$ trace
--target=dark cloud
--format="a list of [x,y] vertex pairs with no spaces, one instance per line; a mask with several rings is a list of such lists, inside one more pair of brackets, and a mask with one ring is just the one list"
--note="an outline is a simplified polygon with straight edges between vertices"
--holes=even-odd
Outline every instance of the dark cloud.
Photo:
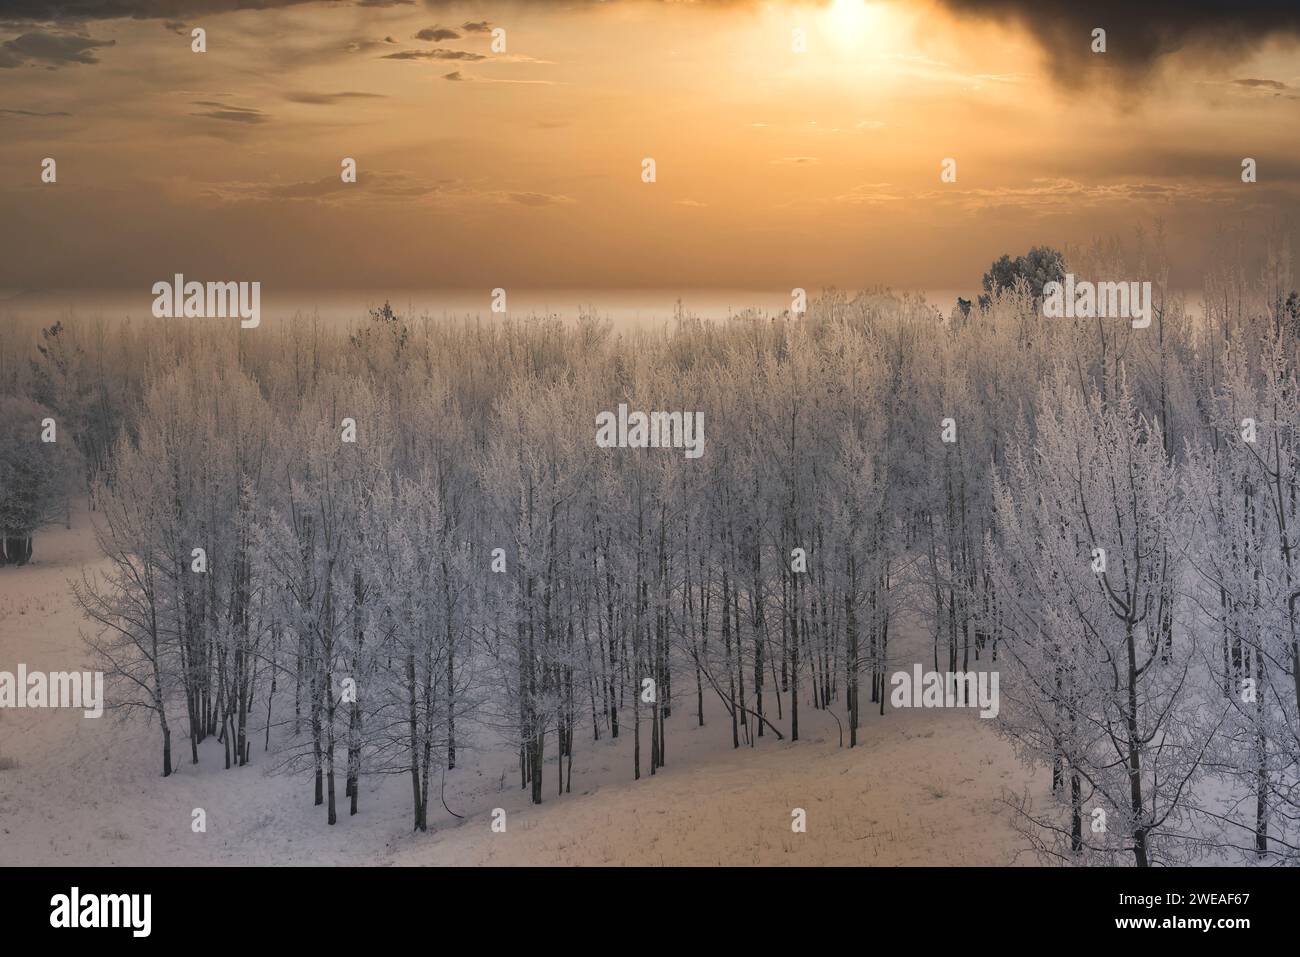
[[0,109],[0,115],[6,115],[39,118],[64,117],[70,117],[72,114],[61,111],[45,112],[24,110],[20,109]]
[[41,31],[32,31],[0,44],[0,68],[11,68],[30,62],[59,66],[73,64],[94,64],[99,62],[95,49],[114,46],[115,41],[105,41],[82,35]]
[[484,55],[465,51],[436,49],[434,50],[420,50],[402,51],[383,56],[384,59],[405,60],[453,60],[476,61],[487,59]]
[[[1042,48],[1048,68],[1059,82],[1074,87],[1099,78],[1140,81],[1152,73],[1166,56],[1180,54],[1215,67],[1241,61],[1271,37],[1300,38],[1300,4],[1293,0],[1153,0],[1140,4],[1127,0],[1095,0],[1085,3],[1074,0],[938,0],[947,10],[989,21],[1012,21],[1024,26]],[[1091,53],[1091,32],[1098,27],[1106,30],[1106,53]]]
[[482,21],[468,21],[462,24],[462,29],[468,33],[488,33],[491,29],[490,21],[484,20]]
[[455,82],[460,82],[465,80],[465,78],[460,71],[454,71],[443,75],[444,80]]
[[421,30],[415,34],[415,38],[420,40],[438,42],[444,40],[459,39],[460,35],[453,30],[441,27],[430,27]]
[[361,92],[344,91],[333,93],[299,92],[286,94],[284,99],[297,103],[313,105],[330,105],[351,99],[385,98],[380,94]]
[[[201,16],[253,9],[273,9],[321,2],[319,0],[0,0],[3,15],[15,20],[32,21],[79,21],[129,18],[138,19],[193,19]],[[584,5],[593,6],[614,0],[504,0],[503,6],[512,7],[549,5],[562,8]],[[353,5],[364,8],[382,8],[412,5],[412,0],[353,0]],[[424,5],[432,11],[466,6],[466,0],[424,0]],[[740,6],[756,3],[760,0],[691,0],[694,4],[705,6]],[[678,5],[682,0],[656,0],[661,3]],[[831,0],[812,0],[823,4]]]
[[4,14],[15,19],[42,21],[81,21],[128,18],[137,19],[179,19],[247,9],[266,9],[307,3],[313,0],[4,0]]

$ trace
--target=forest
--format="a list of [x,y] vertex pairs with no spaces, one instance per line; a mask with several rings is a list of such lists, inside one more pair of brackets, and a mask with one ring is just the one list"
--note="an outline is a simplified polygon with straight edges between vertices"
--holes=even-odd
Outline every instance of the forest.
[[[1068,253],[1074,275],[1152,280],[1151,323],[1044,316],[1041,276],[1024,275],[944,314],[921,296],[823,291],[802,315],[747,313],[709,322],[682,310],[656,328],[622,329],[596,314],[499,318],[402,316],[385,306],[344,329],[302,313],[241,330],[238,322],[74,317],[43,327],[20,316],[0,326],[0,557],[15,565],[40,557],[42,527],[65,521],[70,501],[86,498],[107,565],[72,582],[90,660],[105,673],[107,704],[132,734],[155,736],[163,777],[215,737],[229,769],[257,762],[300,776],[326,827],[365,810],[360,782],[384,774],[410,779],[410,827],[422,832],[447,813],[440,784],[468,748],[506,748],[533,803],[567,799],[587,742],[631,737],[630,780],[670,768],[674,725],[703,725],[707,698],[727,719],[709,730],[739,750],[766,736],[798,743],[802,714],[832,713],[850,750],[889,721],[890,676],[915,664],[896,649],[898,623],[911,614],[927,625],[927,669],[998,672],[1001,702],[992,723],[1027,764],[1050,769],[1053,804],[1015,808],[1026,844],[1044,863],[1154,865],[1207,861],[1300,864],[1300,512],[1300,309],[1283,249],[1256,272],[1225,264],[1207,277],[1196,308],[1168,286],[1158,235],[1133,248],[1107,243]],[[621,408],[680,411],[708,429],[702,453],[597,441],[599,426]]]

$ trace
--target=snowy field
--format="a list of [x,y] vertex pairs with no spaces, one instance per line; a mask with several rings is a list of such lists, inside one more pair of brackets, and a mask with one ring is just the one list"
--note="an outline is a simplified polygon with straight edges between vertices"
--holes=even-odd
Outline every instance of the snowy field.
[[[516,753],[480,730],[480,750],[465,752],[445,783],[446,804],[461,820],[434,803],[428,834],[411,833],[410,784],[405,774],[363,780],[359,814],[327,827],[323,807],[313,807],[310,774],[269,773],[276,755],[262,752],[264,729],[256,730],[252,766],[224,771],[221,746],[212,738],[200,745],[201,763],[193,766],[181,739],[175,774],[160,777],[157,729],[135,720],[123,729],[114,715],[85,720],[79,711],[13,710],[0,711],[0,865],[69,865],[395,864],[402,865],[998,865],[1031,862],[1003,799],[1028,792],[1036,801],[1047,798],[1048,775],[1021,767],[1007,745],[973,711],[916,709],[878,714],[866,708],[857,749],[839,748],[835,720],[804,703],[799,743],[767,737],[733,751],[727,715],[706,690],[706,727],[697,728],[692,689],[668,721],[667,767],[632,781],[631,736],[592,743],[589,725],[577,735],[571,794],[557,796],[553,754],[545,771],[546,803],[534,808],[519,785]],[[102,565],[86,513],[74,514],[71,531],[56,526],[42,533],[32,565],[0,569],[0,671],[18,666],[55,672],[87,666],[79,631],[86,626],[70,595],[69,580]],[[899,632],[896,666],[902,670],[928,656],[928,637],[913,629]],[[791,811],[799,806],[807,811],[807,833],[791,832]],[[192,833],[190,816],[197,807],[207,812],[207,833]],[[492,809],[506,810],[506,833],[491,832]]]

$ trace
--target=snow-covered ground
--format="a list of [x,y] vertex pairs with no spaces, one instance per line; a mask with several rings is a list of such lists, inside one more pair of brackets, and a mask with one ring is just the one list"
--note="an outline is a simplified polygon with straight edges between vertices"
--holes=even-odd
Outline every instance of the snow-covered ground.
[[[668,724],[667,767],[633,782],[630,736],[592,743],[589,726],[576,740],[571,794],[557,795],[553,745],[545,776],[545,804],[534,808],[518,785],[517,754],[484,738],[482,751],[462,753],[458,768],[446,776],[446,802],[462,821],[433,804],[427,835],[410,831],[410,780],[403,774],[363,781],[359,815],[350,818],[338,776],[339,824],[326,826],[324,808],[313,807],[310,775],[269,774],[275,755],[263,753],[258,732],[252,766],[225,771],[218,742],[206,741],[194,767],[180,730],[174,736],[175,774],[161,778],[159,731],[141,720],[85,719],[79,710],[0,710],[0,865],[193,865],[248,864],[553,865],[772,865],[991,865],[1029,862],[1002,798],[1029,790],[1036,801],[1046,799],[1047,777],[1020,766],[1006,744],[974,712],[918,709],[865,715],[857,749],[839,748],[835,721],[803,701],[799,743],[765,737],[753,748],[732,749],[729,718],[707,691],[704,728],[696,727],[693,693],[679,698]],[[87,514],[74,514],[73,529],[51,528],[38,535],[33,565],[0,569],[0,669],[69,670],[86,666],[79,630],[87,626],[74,606],[68,581],[101,564]],[[898,639],[899,669],[927,658],[926,637],[914,630]],[[807,833],[791,832],[792,809],[807,811]],[[506,810],[506,833],[491,831],[492,809]],[[206,811],[206,834],[190,830],[194,808]],[[643,730],[643,769],[648,769],[648,724]]]

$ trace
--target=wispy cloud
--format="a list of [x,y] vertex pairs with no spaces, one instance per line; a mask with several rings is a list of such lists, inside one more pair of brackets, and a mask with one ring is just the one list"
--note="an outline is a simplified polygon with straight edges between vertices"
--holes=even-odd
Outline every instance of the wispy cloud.
[[361,168],[355,183],[345,183],[336,173],[318,179],[285,183],[238,181],[209,184],[203,190],[204,198],[225,203],[305,203],[332,206],[361,202],[371,205],[379,201],[406,206],[414,201],[441,207],[476,206],[519,206],[535,208],[569,205],[577,202],[568,195],[533,190],[485,189],[482,184],[451,179],[434,179],[404,170]]
[[556,81],[533,79],[509,79],[474,76],[466,74],[459,70],[443,75],[441,79],[457,82],[471,82],[479,84],[525,85],[559,85]]
[[313,105],[330,105],[352,99],[364,99],[385,98],[382,94],[363,92],[344,91],[332,93],[304,92],[287,93],[284,98],[291,102]]
[[209,108],[204,111],[192,113],[192,116],[229,122],[254,125],[263,123],[268,121],[270,117],[262,111],[256,108],[235,106],[211,100],[194,101],[194,105]]
[[1229,206],[1239,204],[1246,194],[1235,183],[1170,184],[1147,182],[1084,183],[1066,178],[1038,178],[1023,186],[1007,186],[991,188],[927,190],[914,196],[917,201],[950,204],[968,211],[986,210],[992,208],[1017,208],[1031,211],[1076,214],[1082,209],[1109,206],[1114,204],[1129,205],[1139,201],[1169,203],[1176,201]]
[[881,183],[866,183],[857,185],[847,192],[833,197],[832,202],[837,204],[859,206],[872,206],[889,204],[901,201],[903,197],[891,183],[883,182]]
[[503,195],[511,202],[521,205],[534,207],[567,204],[575,202],[572,198],[564,195],[533,192],[510,192]]
[[1285,82],[1270,79],[1250,78],[1239,78],[1231,81],[1234,85],[1257,88],[1264,88],[1276,90],[1285,90],[1290,88]]
[[60,111],[43,112],[18,109],[0,109],[0,115],[20,116],[24,117],[41,118],[68,117],[72,115],[71,113]]
[[431,50],[408,50],[384,55],[381,59],[400,60],[449,60],[480,61],[486,59],[485,55],[460,50],[435,49]]

